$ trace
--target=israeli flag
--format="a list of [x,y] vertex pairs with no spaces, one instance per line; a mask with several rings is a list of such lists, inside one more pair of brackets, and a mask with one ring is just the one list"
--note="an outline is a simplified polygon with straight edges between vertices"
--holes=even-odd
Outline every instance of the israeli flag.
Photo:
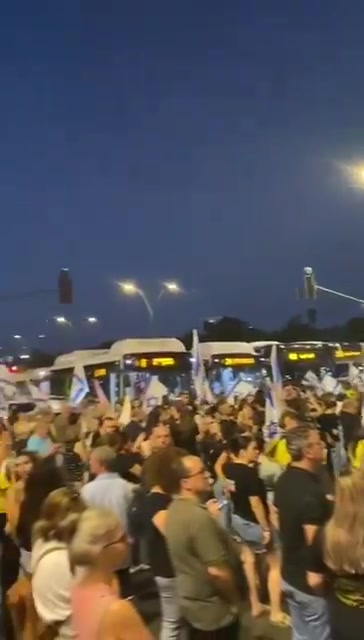
[[270,391],[271,395],[271,399],[272,405],[278,421],[282,411],[282,376],[280,370],[278,359],[278,352],[277,345],[273,345],[271,352],[271,356],[270,360],[272,375],[272,383]]
[[254,395],[256,392],[256,387],[243,380],[238,379],[233,386],[230,391],[227,397],[228,400],[233,399],[243,399],[250,395]]
[[330,393],[337,394],[341,392],[341,386],[339,382],[334,378],[330,372],[327,372],[322,379],[321,384],[322,391],[325,393]]
[[143,407],[145,412],[148,413],[155,407],[161,405],[165,396],[168,394],[168,390],[159,380],[157,376],[152,376],[145,392],[143,396]]
[[203,361],[199,347],[199,339],[197,330],[193,330],[192,353],[192,376],[196,395],[197,403],[200,404],[205,402],[209,404],[213,404],[215,400],[211,390],[207,379]]
[[314,372],[310,371],[308,371],[305,375],[303,379],[303,384],[312,387],[316,390],[319,390],[320,386],[320,381],[318,377]]
[[265,396],[265,417],[263,429],[263,436],[265,441],[268,442],[280,436],[281,431],[279,425],[279,413],[274,401],[273,387],[269,380],[264,390]]
[[69,400],[71,405],[78,406],[84,398],[89,392],[89,386],[86,377],[84,368],[81,364],[77,364],[74,369],[71,386]]

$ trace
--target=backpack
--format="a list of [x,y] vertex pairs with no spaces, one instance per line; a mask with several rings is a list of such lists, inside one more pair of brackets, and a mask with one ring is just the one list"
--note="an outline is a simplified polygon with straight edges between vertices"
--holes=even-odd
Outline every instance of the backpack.
[[[38,615],[35,606],[32,593],[32,585],[30,576],[21,576],[11,588],[7,591],[6,598],[9,611],[12,620],[15,640],[56,640],[59,628],[66,620],[63,620],[50,625],[43,622]],[[34,574],[41,560],[55,551],[63,550],[64,546],[59,545],[45,551],[39,558],[34,568],[33,573]]]

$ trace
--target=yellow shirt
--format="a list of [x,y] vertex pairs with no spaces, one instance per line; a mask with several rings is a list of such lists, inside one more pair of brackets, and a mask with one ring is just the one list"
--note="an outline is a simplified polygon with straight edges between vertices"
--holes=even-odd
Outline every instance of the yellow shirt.
[[350,463],[352,468],[356,470],[360,469],[362,467],[364,460],[364,440],[359,440],[358,442],[349,446],[349,451],[348,451]]
[[268,458],[275,462],[281,466],[284,467],[288,466],[291,462],[291,457],[288,451],[285,437],[282,437],[271,441],[268,445],[265,452]]
[[6,496],[7,492],[10,487],[10,483],[7,478],[5,474],[0,472],[0,513],[6,513]]

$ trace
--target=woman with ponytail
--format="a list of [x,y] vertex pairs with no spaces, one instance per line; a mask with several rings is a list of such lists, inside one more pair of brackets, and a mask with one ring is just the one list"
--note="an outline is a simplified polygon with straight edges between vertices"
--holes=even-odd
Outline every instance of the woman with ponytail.
[[70,564],[68,546],[75,533],[81,513],[85,510],[85,506],[77,491],[71,488],[64,487],[53,491],[44,502],[41,510],[40,519],[35,525],[33,531],[33,545],[31,559],[32,585],[32,591],[35,608],[39,617],[44,624],[52,629],[57,640],[70,640],[76,637],[72,629],[71,620],[71,587],[73,580]]

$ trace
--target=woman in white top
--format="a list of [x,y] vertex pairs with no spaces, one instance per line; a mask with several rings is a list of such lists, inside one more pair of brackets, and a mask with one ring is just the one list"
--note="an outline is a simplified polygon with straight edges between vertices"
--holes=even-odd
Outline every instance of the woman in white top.
[[72,629],[71,618],[71,586],[74,578],[71,572],[68,549],[68,545],[74,534],[81,513],[85,510],[85,506],[77,492],[68,488],[60,488],[51,493],[44,502],[41,512],[41,518],[34,527],[33,542],[31,561],[33,599],[38,616],[45,624],[56,628],[58,633],[57,640],[70,640],[76,637]]

